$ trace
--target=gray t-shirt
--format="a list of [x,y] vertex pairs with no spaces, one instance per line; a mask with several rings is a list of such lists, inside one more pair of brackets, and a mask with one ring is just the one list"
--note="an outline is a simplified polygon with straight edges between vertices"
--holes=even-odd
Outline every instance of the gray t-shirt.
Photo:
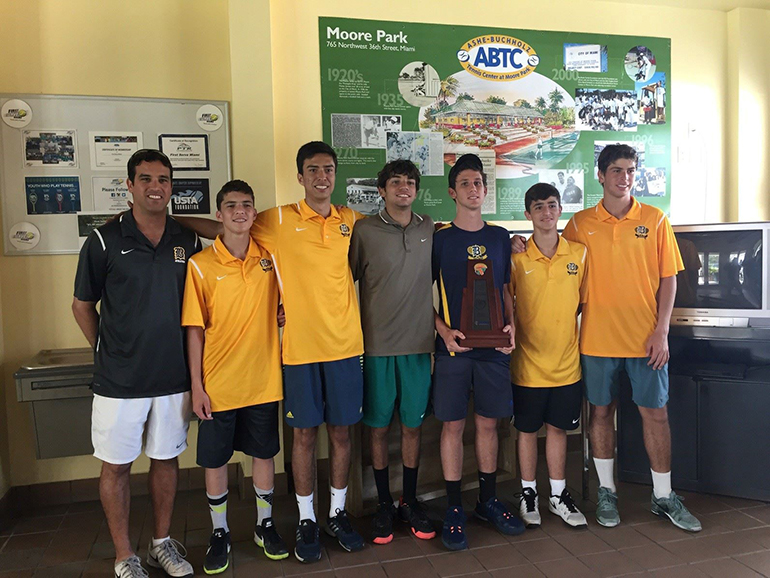
[[353,232],[349,252],[349,261],[353,276],[359,283],[365,356],[391,356],[434,352],[434,317],[431,266],[432,240],[434,225],[430,217],[413,214],[410,224],[405,228],[399,224],[383,209],[379,214],[357,222]]

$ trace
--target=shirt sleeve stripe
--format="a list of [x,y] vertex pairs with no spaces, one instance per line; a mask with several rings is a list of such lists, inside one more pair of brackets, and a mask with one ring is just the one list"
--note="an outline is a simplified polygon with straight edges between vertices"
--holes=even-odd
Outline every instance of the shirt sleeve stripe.
[[197,233],[195,233],[195,247],[197,248],[199,245],[199,238]]
[[585,261],[587,254],[587,246],[584,250],[583,256],[581,262],[581,263],[585,263]]
[[[443,279],[443,275],[441,272],[439,277],[440,285],[440,289],[442,302],[442,306],[444,314],[444,320],[447,326],[451,328],[451,323],[449,309],[448,300],[444,283]],[[455,356],[455,352],[449,352],[450,356]]]
[[276,275],[276,277],[281,293],[283,293],[283,288],[281,275],[279,269],[277,262],[277,260],[273,254],[271,254],[271,258],[273,262],[274,268]]
[[657,227],[660,227],[661,223],[663,222],[665,218],[665,214],[663,214],[657,224]]
[[278,207],[279,217],[279,224],[282,224],[282,207],[280,206]]
[[195,268],[199,275],[201,279],[203,279],[203,275],[199,267],[191,257],[189,260],[189,261]]
[[101,244],[104,251],[106,251],[106,245],[104,240],[101,234],[98,229],[94,229],[94,231],[99,239]]

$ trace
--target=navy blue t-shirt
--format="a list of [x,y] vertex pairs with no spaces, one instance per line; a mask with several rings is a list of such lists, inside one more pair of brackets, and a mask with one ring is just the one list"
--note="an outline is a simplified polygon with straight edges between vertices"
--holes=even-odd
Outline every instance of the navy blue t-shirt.
[[[451,223],[435,233],[433,239],[432,267],[434,280],[439,286],[439,314],[450,327],[459,330],[462,304],[462,294],[467,282],[467,260],[488,258],[492,264],[495,286],[499,292],[501,312],[504,320],[504,292],[510,280],[511,262],[511,248],[509,234],[504,228],[487,224],[479,231],[466,231]],[[474,359],[489,360],[505,360],[510,357],[492,348],[484,348],[456,354]],[[441,336],[436,334],[436,355],[449,355],[446,346]],[[448,304],[449,314],[448,321],[444,308],[444,301],[442,297],[442,282]]]

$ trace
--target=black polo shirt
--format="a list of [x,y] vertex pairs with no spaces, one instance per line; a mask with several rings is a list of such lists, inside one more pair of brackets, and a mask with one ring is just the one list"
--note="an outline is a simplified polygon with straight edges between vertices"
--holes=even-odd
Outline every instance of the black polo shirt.
[[190,390],[190,383],[185,351],[181,314],[186,269],[188,258],[202,248],[196,233],[182,227],[172,217],[167,217],[165,231],[156,248],[138,229],[131,211],[116,220],[106,224],[91,233],[81,250],[75,282],[74,296],[81,301],[101,302],[98,335],[95,356],[93,392],[102,396],[120,398],[155,397]]

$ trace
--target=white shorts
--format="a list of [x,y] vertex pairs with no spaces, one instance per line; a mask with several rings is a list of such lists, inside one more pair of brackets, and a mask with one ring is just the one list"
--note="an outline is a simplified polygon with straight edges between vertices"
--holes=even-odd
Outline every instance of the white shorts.
[[146,398],[121,399],[94,395],[92,410],[92,441],[95,457],[107,463],[118,465],[133,463],[141,453],[145,433],[144,453],[151,459],[164,460],[175,458],[187,448],[187,437],[189,422],[191,415],[191,396],[190,391],[171,395]]

